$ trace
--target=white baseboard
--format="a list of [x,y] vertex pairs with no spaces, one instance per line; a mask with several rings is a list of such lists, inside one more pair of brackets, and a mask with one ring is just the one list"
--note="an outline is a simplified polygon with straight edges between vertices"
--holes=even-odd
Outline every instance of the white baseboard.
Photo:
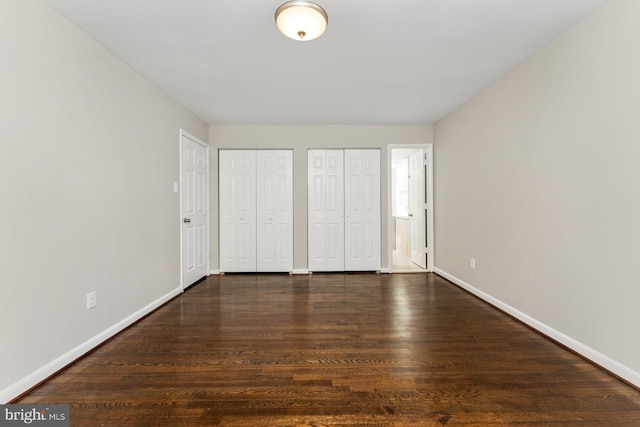
[[391,268],[387,268],[389,267],[385,268],[381,268],[380,271],[381,274],[391,274],[392,272]]
[[640,373],[633,370],[619,362],[570,337],[541,322],[482,291],[454,276],[436,267],[434,272],[492,305],[514,317],[536,330],[569,348],[587,359],[604,368],[628,382],[640,388]]
[[220,270],[218,269],[214,269],[216,270],[210,270],[210,275],[220,275]]
[[5,404],[38,384],[99,345],[116,334],[181,293],[183,288],[179,287],[170,292],[139,310],[102,332],[41,367],[37,370],[0,391],[0,403]]
[[292,272],[293,275],[307,275],[309,274],[309,270],[307,269],[294,269]]

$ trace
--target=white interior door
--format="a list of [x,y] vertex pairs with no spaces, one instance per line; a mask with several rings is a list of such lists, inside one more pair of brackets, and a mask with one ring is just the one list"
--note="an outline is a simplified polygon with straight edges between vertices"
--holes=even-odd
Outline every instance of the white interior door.
[[220,272],[255,272],[257,267],[256,258],[256,151],[250,150],[219,150],[219,209],[220,231]]
[[371,149],[365,150],[349,150],[344,151],[345,207],[345,271],[363,271],[380,269],[380,151]]
[[411,242],[411,258],[412,262],[423,268],[427,268],[426,247],[425,195],[425,155],[424,150],[419,150],[409,155],[409,211]]
[[197,141],[183,134],[181,138],[181,199],[182,227],[181,238],[182,268],[182,286],[186,288],[208,274],[208,260],[209,256],[208,239],[208,210],[209,206],[208,185],[208,147]]
[[268,272],[285,272],[293,270],[293,197],[292,150],[258,150],[257,155],[257,271]]
[[308,267],[310,271],[344,271],[344,150],[308,150]]

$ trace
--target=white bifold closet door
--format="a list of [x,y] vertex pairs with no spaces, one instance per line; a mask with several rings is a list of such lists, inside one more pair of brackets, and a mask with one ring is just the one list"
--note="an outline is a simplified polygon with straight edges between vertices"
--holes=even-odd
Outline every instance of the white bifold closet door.
[[270,272],[289,272],[293,270],[293,185],[292,150],[258,150],[257,156],[257,271]]
[[345,235],[344,239],[345,249],[345,270],[350,271],[380,270],[380,150],[345,150]]
[[308,150],[308,270],[313,271],[344,271],[344,150]]
[[308,150],[308,212],[309,218],[308,231],[309,271],[367,271],[380,269],[380,151],[373,149],[361,150]]
[[248,150],[219,150],[219,213],[220,235],[220,270],[224,272],[249,272],[256,271],[256,152]]
[[262,272],[293,271],[293,221],[292,178],[292,150],[219,150],[219,208],[220,230],[220,272]]

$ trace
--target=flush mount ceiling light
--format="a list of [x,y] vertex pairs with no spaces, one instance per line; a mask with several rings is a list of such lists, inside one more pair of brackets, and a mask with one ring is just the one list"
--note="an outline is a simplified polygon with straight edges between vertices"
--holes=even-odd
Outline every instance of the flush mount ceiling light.
[[326,11],[318,5],[310,1],[304,0],[291,0],[282,4],[275,12],[275,18],[278,29],[286,36],[292,39],[300,41],[308,41],[317,38],[323,34],[326,28],[328,21],[328,17]]

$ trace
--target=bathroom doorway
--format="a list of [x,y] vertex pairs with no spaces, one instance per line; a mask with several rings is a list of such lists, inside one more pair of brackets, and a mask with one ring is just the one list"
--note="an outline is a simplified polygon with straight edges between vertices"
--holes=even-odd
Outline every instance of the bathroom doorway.
[[395,147],[390,149],[390,193],[391,203],[390,228],[391,272],[400,273],[424,272],[433,270],[432,250],[433,234],[433,226],[431,176],[431,162],[432,145],[419,145]]

